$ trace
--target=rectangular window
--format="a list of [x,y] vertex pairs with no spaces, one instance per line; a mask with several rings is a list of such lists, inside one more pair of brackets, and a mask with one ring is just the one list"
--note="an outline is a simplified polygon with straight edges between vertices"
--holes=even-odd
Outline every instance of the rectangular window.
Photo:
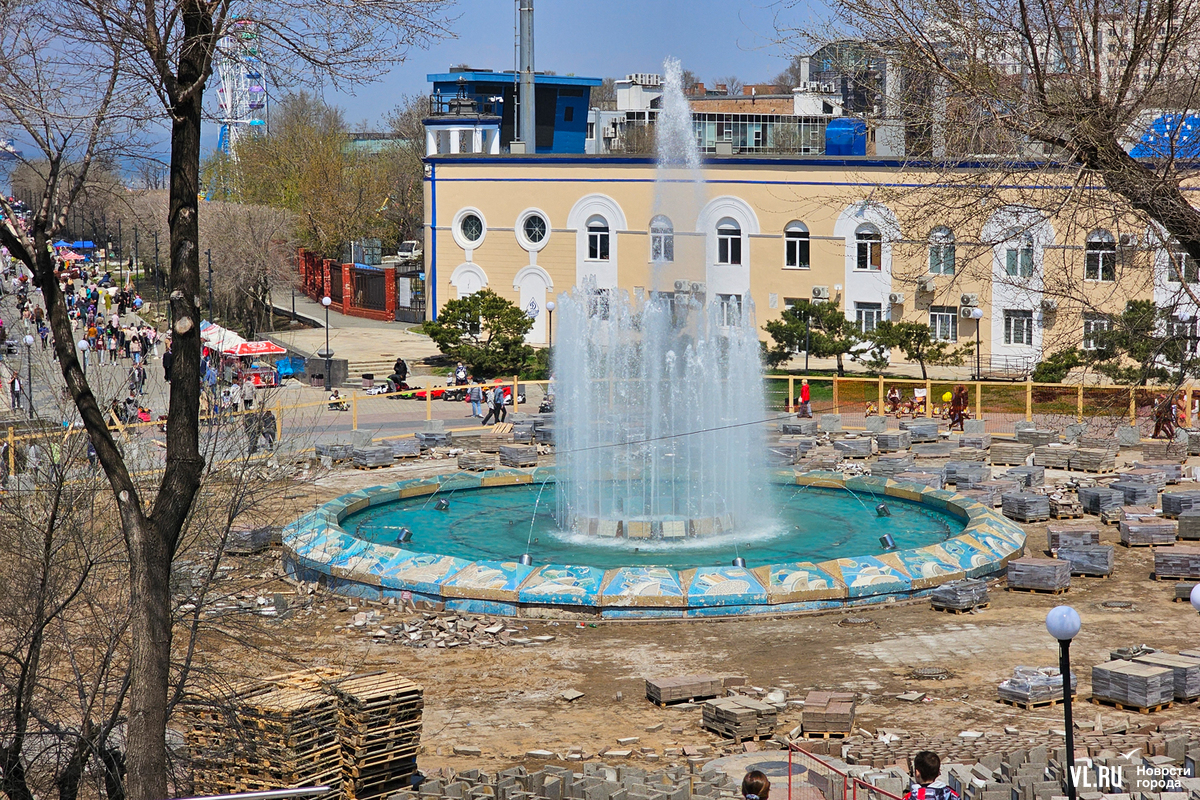
[[882,317],[882,305],[878,303],[855,303],[857,325],[861,333],[867,334],[874,331]]
[[674,257],[673,240],[674,238],[672,233],[659,232],[651,232],[651,260],[655,262],[674,262]]
[[1083,336],[1082,347],[1086,350],[1094,350],[1098,347],[1096,333],[1112,330],[1112,319],[1106,315],[1086,312],[1083,316]]
[[810,265],[810,241],[808,235],[797,232],[787,232],[785,236],[785,268],[808,269]]
[[1170,326],[1171,335],[1175,337],[1183,344],[1185,352],[1194,357],[1198,348],[1198,341],[1196,331],[1196,323],[1194,320],[1186,321],[1182,320],[1177,317],[1173,317]]
[[953,275],[955,271],[955,245],[951,243],[933,244],[929,249],[929,273],[937,275]]
[[595,139],[595,123],[589,122],[587,126],[587,131],[586,138],[591,139]]
[[1086,244],[1085,265],[1085,280],[1112,282],[1116,280],[1116,244],[1111,242],[1090,242]]
[[1033,277],[1033,248],[1029,246],[1023,246],[1019,248],[1010,248],[1006,250],[1006,274],[1015,277]]
[[609,260],[609,233],[607,228],[594,228],[589,229],[588,240],[588,260],[594,260],[605,261]]
[[864,237],[860,236],[857,242],[857,255],[856,270],[881,271],[882,265],[882,243],[877,234]]
[[718,306],[718,325],[732,327],[741,325],[741,308],[742,296],[735,294],[717,294]]
[[798,305],[802,302],[802,298],[795,298],[783,297],[783,304],[784,310],[790,309]]
[[933,339],[941,341],[957,342],[957,322],[959,315],[957,307],[947,306],[931,306],[929,326]]
[[1196,283],[1200,278],[1195,260],[1177,245],[1172,248],[1170,255],[1171,261],[1168,270],[1168,280],[1176,283],[1180,281],[1180,275],[1184,275],[1184,280],[1189,283]]
[[723,265],[738,265],[742,264],[741,251],[741,235],[739,229],[718,229],[718,254],[717,263]]
[[1008,345],[1022,345],[1033,346],[1033,316],[1031,310],[1004,310],[1004,343]]
[[573,122],[574,112],[574,106],[564,106],[563,122]]

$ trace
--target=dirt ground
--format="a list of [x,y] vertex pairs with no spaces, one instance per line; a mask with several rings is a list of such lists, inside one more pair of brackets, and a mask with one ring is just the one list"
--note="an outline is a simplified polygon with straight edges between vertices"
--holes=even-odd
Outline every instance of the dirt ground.
[[[290,598],[303,603],[289,619],[256,619],[261,650],[251,655],[224,643],[208,657],[242,673],[265,674],[303,666],[333,666],[355,671],[394,670],[420,682],[425,690],[422,769],[508,766],[533,748],[565,753],[575,746],[589,756],[618,745],[618,738],[640,736],[634,748],[652,748],[670,763],[684,745],[718,744],[718,738],[700,730],[700,706],[659,708],[645,700],[644,678],[701,673],[745,676],[751,686],[785,688],[794,699],[810,688],[859,692],[858,725],[869,732],[881,727],[941,733],[1014,727],[1027,732],[1062,728],[1062,708],[1025,711],[997,703],[995,686],[1018,665],[1057,665],[1057,645],[1044,628],[1045,613],[1056,604],[1069,603],[1080,612],[1083,625],[1071,651],[1081,698],[1090,695],[1089,666],[1105,661],[1113,648],[1141,644],[1168,650],[1200,648],[1200,619],[1189,604],[1172,602],[1174,583],[1151,581],[1152,549],[1117,547],[1113,578],[1074,578],[1069,593],[1058,597],[991,590],[991,607],[965,616],[931,611],[927,601],[816,615],[687,622],[596,622],[580,629],[575,621],[516,620],[514,627],[557,637],[547,645],[497,648],[417,649],[372,640],[371,629],[348,626],[355,610],[381,610],[388,625],[408,616],[390,609],[326,594]],[[436,464],[370,473],[337,472],[309,485],[293,514],[358,486],[384,483],[438,470]],[[294,587],[278,577],[279,553],[232,560],[231,585],[251,586],[256,593],[293,592]],[[1124,712],[1077,702],[1076,721],[1091,723],[1101,711],[1106,725],[1117,723]],[[1178,706],[1136,721],[1200,721],[1197,705]],[[912,669],[924,666],[945,667],[951,676],[939,681],[914,679]],[[1038,555],[1046,543],[1045,525],[1030,525],[1028,553]],[[800,723],[800,707],[791,704],[779,722],[783,732]],[[915,689],[928,695],[924,702],[902,702],[895,696]],[[1101,526],[1103,543],[1117,544],[1117,528]],[[1104,609],[1104,600],[1129,600],[1132,609]],[[454,747],[478,747],[482,755],[455,755]],[[569,704],[559,694],[571,688],[584,694]],[[847,625],[847,616],[870,618],[867,624]]]

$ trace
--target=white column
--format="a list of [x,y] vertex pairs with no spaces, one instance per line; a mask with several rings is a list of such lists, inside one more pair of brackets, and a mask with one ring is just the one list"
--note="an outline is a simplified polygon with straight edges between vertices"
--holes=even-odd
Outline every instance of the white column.
[[426,152],[427,156],[437,155],[438,145],[437,139],[438,137],[437,131],[431,128],[426,128]]
[[500,154],[500,133],[499,128],[492,128],[487,133],[488,146],[487,150],[489,154],[496,155]]
[[484,152],[483,149],[483,132],[478,126],[472,129],[472,148],[471,152],[476,154]]
[[456,154],[460,153],[461,133],[461,129],[455,128],[449,129],[450,139],[450,147],[449,152],[452,154]]

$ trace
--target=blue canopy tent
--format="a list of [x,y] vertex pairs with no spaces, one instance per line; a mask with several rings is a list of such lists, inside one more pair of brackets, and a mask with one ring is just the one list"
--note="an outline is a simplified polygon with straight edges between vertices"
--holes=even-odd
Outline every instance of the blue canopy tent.
[[61,239],[55,242],[51,245],[56,248],[69,247],[71,244]]
[[1154,120],[1129,153],[1135,158],[1149,158],[1153,159],[1172,158],[1186,160],[1200,159],[1200,115],[1170,113],[1161,115]]

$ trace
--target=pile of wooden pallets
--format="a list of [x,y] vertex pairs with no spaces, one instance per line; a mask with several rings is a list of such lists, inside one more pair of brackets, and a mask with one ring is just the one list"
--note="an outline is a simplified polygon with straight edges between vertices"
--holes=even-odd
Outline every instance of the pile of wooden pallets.
[[1069,468],[1072,460],[1076,454],[1076,448],[1070,446],[1057,444],[1050,444],[1035,447],[1034,454],[1034,464],[1041,467],[1065,470]]
[[899,482],[905,482],[923,485],[936,489],[940,489],[944,488],[942,477],[941,473],[928,472],[916,470],[912,470],[895,475],[893,479]]
[[1122,508],[1125,503],[1124,492],[1106,487],[1096,486],[1098,487],[1081,487],[1076,491],[1086,512],[1097,515],[1104,511]]
[[834,692],[810,691],[805,698],[801,726],[802,732],[807,736],[847,735],[852,731],[856,712],[856,695],[852,693]]
[[1200,540],[1200,509],[1181,512],[1178,517],[1178,537],[1183,540]]
[[986,450],[991,447],[992,441],[991,434],[983,433],[985,434],[963,434],[959,440],[959,446],[963,448],[973,448],[982,450]]
[[1045,482],[1045,467],[1035,465],[1031,466],[1017,466],[1008,470],[1002,477],[1010,479],[1016,480],[1026,487],[1031,488],[1037,486],[1043,486]]
[[1182,545],[1155,548],[1154,557],[1154,575],[1156,579],[1191,580],[1200,579],[1200,547]]
[[1069,469],[1093,473],[1110,473],[1115,471],[1115,462],[1117,451],[1112,449],[1077,447],[1071,460]]
[[1173,673],[1173,696],[1175,700],[1190,701],[1200,697],[1200,659],[1186,656],[1160,652],[1134,657],[1135,662],[1171,669]]
[[1075,493],[1064,492],[1048,496],[1051,518],[1058,519],[1072,519],[1082,517],[1084,512],[1078,497]]
[[1006,493],[1002,497],[1002,513],[1007,517],[1026,523],[1049,520],[1050,515],[1049,498],[1044,495],[1027,492]]
[[990,457],[993,464],[998,465],[1024,465],[1028,457],[1033,454],[1035,447],[1031,444],[1002,440],[994,440],[990,448]]
[[1067,561],[1070,565],[1071,575],[1098,577],[1106,577],[1112,574],[1114,559],[1114,546],[1096,544],[1094,545],[1068,545],[1060,546],[1057,551],[1057,558]]
[[896,475],[905,472],[915,464],[915,458],[910,452],[896,455],[881,455],[871,466],[870,470],[873,477],[892,478]]
[[497,457],[494,453],[482,452],[464,452],[458,455],[457,464],[459,469],[471,471],[483,471],[497,469]]
[[393,458],[416,458],[420,456],[421,452],[420,442],[414,437],[405,438],[389,440],[388,444],[391,447]]
[[702,727],[727,738],[732,738],[736,744],[746,740],[767,739],[774,734],[777,722],[777,710],[775,706],[753,698],[739,695],[714,699],[704,703],[702,714]]
[[1114,705],[1119,708],[1143,711],[1157,710],[1171,704],[1174,696],[1174,671],[1169,668],[1123,660],[1117,660],[1094,666],[1092,670],[1093,701]]
[[1099,529],[1093,526],[1075,525],[1076,526],[1050,525],[1046,528],[1048,532],[1048,549],[1052,552],[1056,552],[1060,547],[1084,545],[1095,545],[1100,543]]
[[905,451],[911,448],[912,442],[911,434],[907,431],[887,431],[875,434],[875,438],[880,452],[885,453]]
[[536,467],[538,456],[536,446],[526,445],[506,445],[499,448],[499,461],[502,466],[515,467]]
[[352,465],[357,468],[373,468],[391,466],[395,460],[391,446],[386,444],[354,448],[352,452]]
[[930,595],[932,608],[941,611],[964,612],[989,605],[989,598],[986,580],[979,579],[964,579],[956,581],[951,581],[936,587]]
[[1170,518],[1178,518],[1183,512],[1195,510],[1200,511],[1200,491],[1181,491],[1164,493],[1161,497],[1162,511],[1163,516]]
[[1127,547],[1173,544],[1176,540],[1177,531],[1175,522],[1149,517],[1143,517],[1119,521],[1120,542]]
[[1155,505],[1157,501],[1158,488],[1154,485],[1138,481],[1116,481],[1109,485],[1111,489],[1122,492],[1125,505]]
[[682,702],[689,702],[718,696],[724,693],[723,678],[715,675],[689,675],[645,680],[647,699],[659,706]]
[[1119,483],[1143,483],[1153,486],[1157,492],[1162,491],[1167,484],[1167,476],[1165,472],[1159,469],[1141,468],[1129,468],[1118,472]]
[[1059,593],[1068,590],[1071,584],[1071,566],[1069,562],[1059,559],[1048,559],[1028,557],[1011,560],[1007,567],[1007,586],[1011,590]]
[[[1063,701],[1063,678],[1058,668],[1050,667],[1039,668],[1019,666],[1014,669],[1012,677],[1000,683],[998,687],[998,696],[1001,701],[1027,709],[1053,705]],[[1071,695],[1075,696],[1078,680],[1073,672],[1070,676]]]
[[334,688],[338,701],[338,734],[341,746],[341,779],[344,796],[349,800],[379,800],[408,785],[415,770],[422,723],[423,693],[420,686],[398,675],[385,673],[351,678],[335,683]]
[[958,484],[961,480],[973,484],[980,483],[991,479],[991,468],[986,463],[969,461],[948,461],[943,468],[944,480],[945,484]]

